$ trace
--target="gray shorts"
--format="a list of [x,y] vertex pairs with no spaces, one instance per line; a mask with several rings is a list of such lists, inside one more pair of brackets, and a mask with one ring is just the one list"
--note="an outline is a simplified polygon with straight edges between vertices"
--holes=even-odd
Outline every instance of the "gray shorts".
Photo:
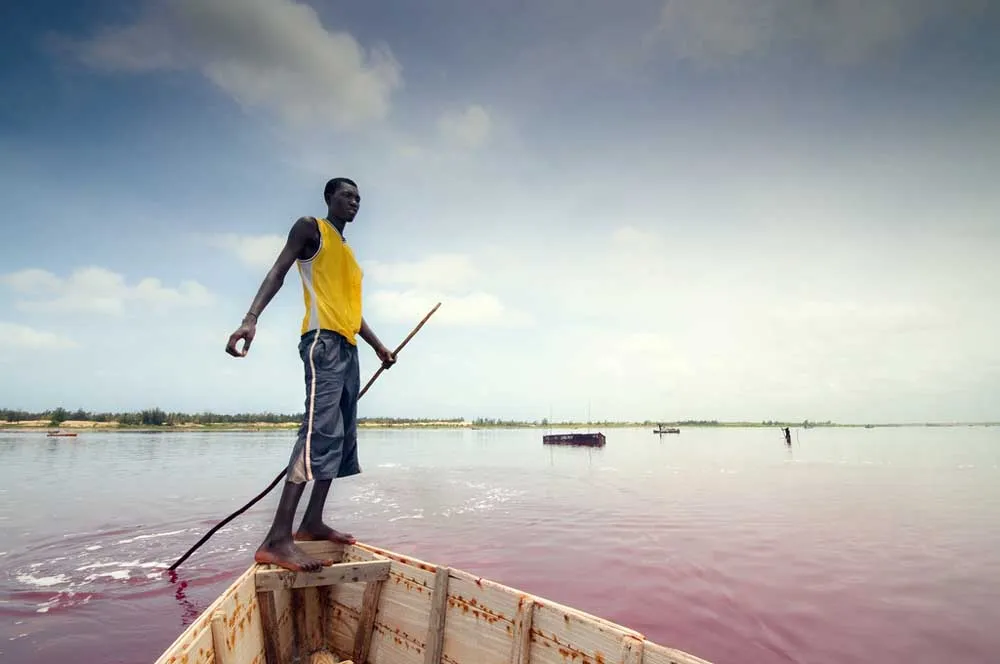
[[305,332],[299,343],[299,352],[304,364],[306,389],[305,412],[289,462],[287,480],[294,483],[323,480],[359,474],[361,470],[358,459],[356,409],[360,385],[357,347],[351,344],[341,335],[328,330]]

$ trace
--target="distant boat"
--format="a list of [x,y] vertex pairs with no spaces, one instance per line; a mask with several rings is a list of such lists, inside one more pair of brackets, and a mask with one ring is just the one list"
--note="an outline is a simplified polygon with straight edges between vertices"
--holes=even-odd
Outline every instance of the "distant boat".
[[670,427],[664,427],[661,423],[657,428],[653,430],[653,434],[679,434],[681,429]]
[[76,437],[78,434],[74,432],[48,432],[46,437]]
[[552,434],[543,436],[543,444],[548,445],[561,445],[574,446],[597,447],[604,447],[606,443],[606,439],[603,433],[599,432],[595,433]]

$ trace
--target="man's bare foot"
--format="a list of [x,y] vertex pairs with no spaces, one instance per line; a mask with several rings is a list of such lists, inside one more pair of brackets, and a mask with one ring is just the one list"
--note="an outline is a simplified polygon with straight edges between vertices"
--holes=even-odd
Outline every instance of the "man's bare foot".
[[294,535],[294,539],[300,541],[321,541],[326,540],[337,543],[350,545],[356,543],[356,538],[352,535],[348,533],[343,533],[333,529],[322,523],[318,523],[320,524],[307,526],[303,525]]
[[314,572],[319,570],[326,564],[327,566],[331,562],[313,558],[307,555],[290,539],[284,539],[276,542],[263,542],[256,552],[254,558],[257,563],[277,565],[295,572]]

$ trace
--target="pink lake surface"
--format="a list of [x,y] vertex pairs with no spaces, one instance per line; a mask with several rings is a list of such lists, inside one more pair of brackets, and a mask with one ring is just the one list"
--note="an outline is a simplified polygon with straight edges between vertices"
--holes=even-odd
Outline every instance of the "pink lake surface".
[[[777,429],[690,429],[662,438],[645,429],[606,429],[607,447],[601,450],[543,447],[540,430],[363,430],[361,442],[362,475],[336,483],[327,511],[329,521],[368,543],[460,568],[621,623],[654,640],[721,664],[885,662],[968,664],[1000,661],[1000,427],[803,429],[789,451]],[[182,566],[174,583],[162,572],[209,528],[264,488],[286,461],[294,433],[81,434],[78,439],[48,439],[38,434],[0,432],[0,661],[23,664],[47,662],[151,662],[249,563],[277,502],[278,489],[215,536]]]

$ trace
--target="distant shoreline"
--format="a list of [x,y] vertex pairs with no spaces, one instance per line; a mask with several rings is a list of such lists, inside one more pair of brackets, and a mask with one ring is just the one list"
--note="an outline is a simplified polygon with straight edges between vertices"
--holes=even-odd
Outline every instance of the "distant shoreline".
[[[0,422],[0,432],[30,432],[44,434],[51,432],[81,433],[88,432],[117,433],[196,432],[236,432],[295,431],[299,426],[299,421],[275,422],[222,423],[190,423],[153,425],[79,420],[62,422],[57,424],[42,419],[22,422]],[[592,429],[655,428],[660,422],[560,422],[546,423],[510,421],[471,422],[464,420],[360,420],[358,426],[362,429],[470,429],[479,430],[524,429],[564,430]],[[682,429],[687,428],[885,428],[918,427],[981,427],[1000,426],[999,422],[912,423],[845,423],[737,422],[662,422],[663,426]]]

